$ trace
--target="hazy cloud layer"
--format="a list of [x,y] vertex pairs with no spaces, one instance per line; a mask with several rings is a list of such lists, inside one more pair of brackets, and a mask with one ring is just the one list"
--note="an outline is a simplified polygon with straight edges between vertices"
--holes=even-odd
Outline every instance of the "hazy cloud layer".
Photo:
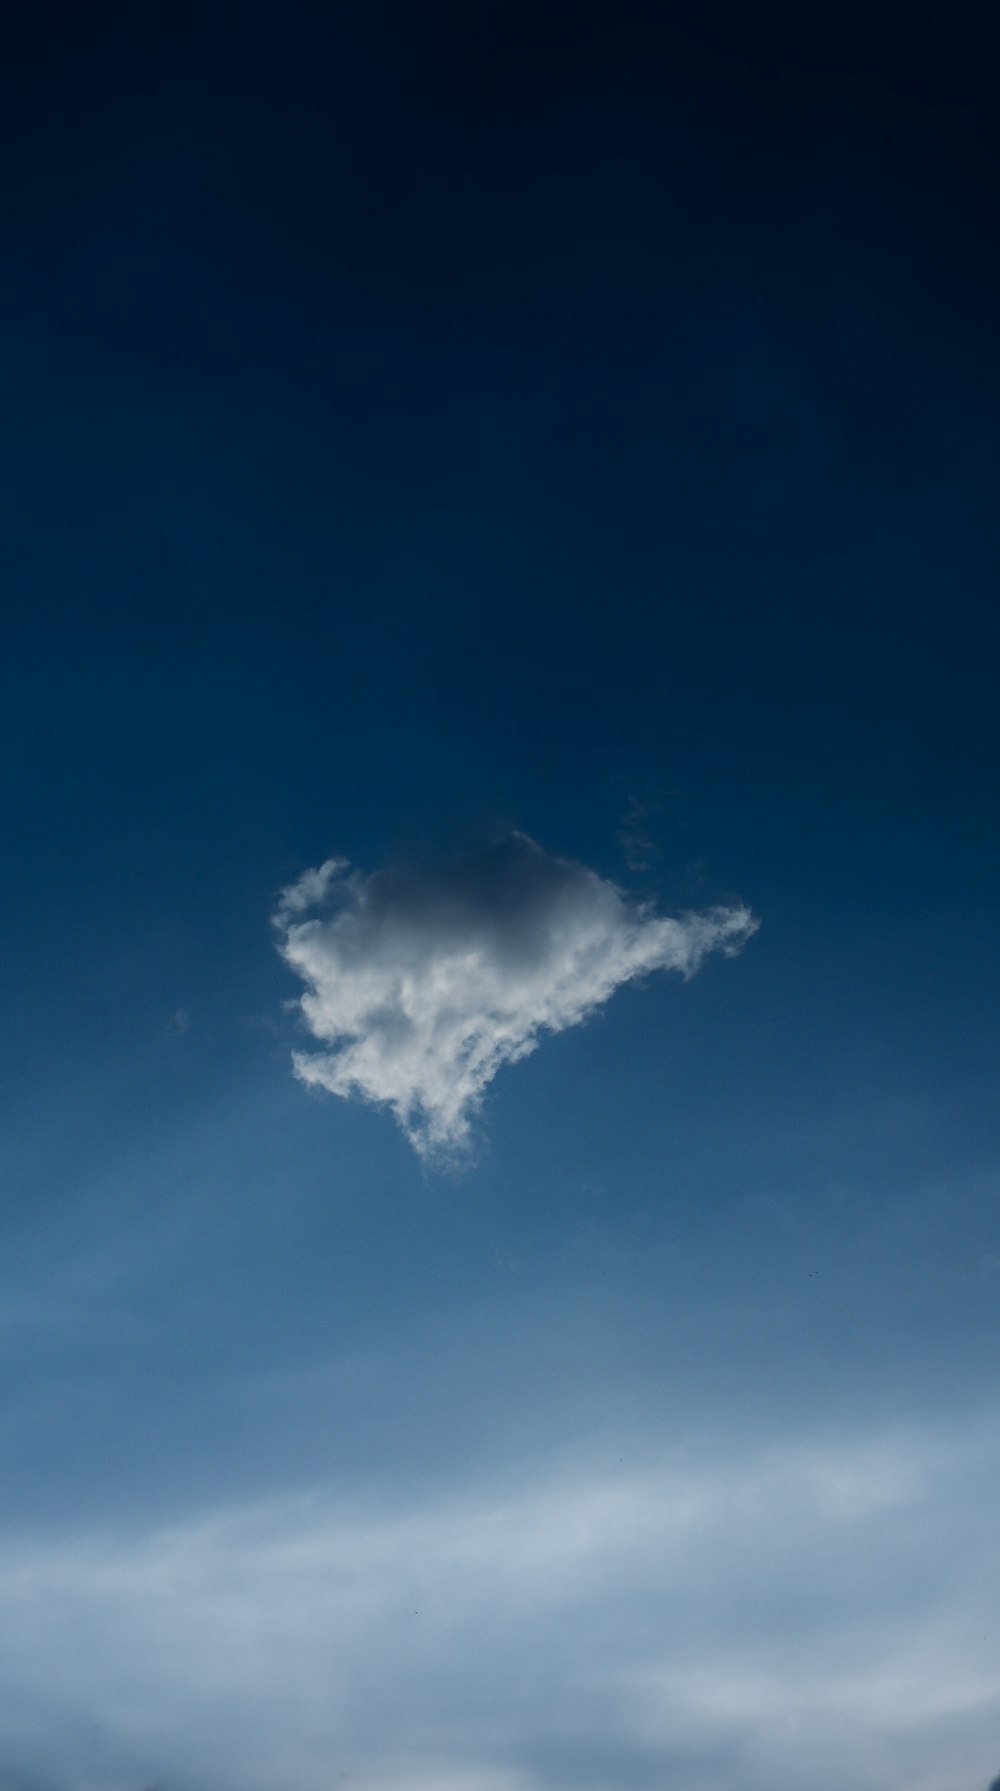
[[343,1783],[364,1791],[825,1791],[982,1788],[994,1767],[1000,1695],[995,1497],[1000,1435],[994,1415],[951,1434],[932,1430],[789,1436],[771,1446],[699,1457],[684,1449],[613,1467],[606,1459],[524,1464],[516,1476],[472,1481],[389,1505],[377,1497],[345,1504],[314,1493],[195,1514],[176,1526],[141,1531],[0,1538],[0,1783],[76,1791],[138,1791],[144,1784],[185,1791],[333,1791]]
[[283,892],[275,918],[283,956],[307,987],[300,1004],[304,1020],[324,1051],[294,1057],[297,1075],[334,1093],[389,1106],[414,1146],[423,1153],[463,1144],[482,1094],[501,1066],[532,1053],[542,1032],[559,1032],[584,1020],[624,983],[661,968],[692,976],[708,953],[736,954],[759,924],[743,905],[663,918],[582,865],[553,856],[522,834],[514,834],[483,853],[437,870],[403,866],[365,875],[336,858],[308,872]]

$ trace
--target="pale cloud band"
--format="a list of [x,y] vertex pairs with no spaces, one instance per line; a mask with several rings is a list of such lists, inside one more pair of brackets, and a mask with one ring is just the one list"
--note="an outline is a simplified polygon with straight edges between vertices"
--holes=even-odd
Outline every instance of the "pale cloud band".
[[737,1791],[899,1791],[983,1791],[996,1760],[1000,1675],[994,1511],[1000,1432],[989,1410],[951,1426],[786,1435],[716,1454],[670,1449],[612,1469],[603,1449],[570,1463],[524,1461],[509,1480],[473,1478],[402,1502],[341,1503],[317,1491],[193,1513],[172,1528],[0,1537],[0,1606],[12,1616],[0,1636],[0,1783],[14,1791],[132,1791],[147,1783],[193,1791],[332,1791],[343,1784],[365,1791],[676,1791],[725,1786]]
[[297,1076],[338,1095],[388,1106],[417,1150],[424,1155],[463,1146],[485,1090],[501,1066],[531,1054],[543,1033],[557,1033],[586,1019],[622,985],[660,969],[691,977],[712,951],[734,956],[760,924],[745,905],[735,905],[664,918],[583,865],[550,854],[518,832],[480,854],[436,870],[395,866],[367,876],[334,857],[284,890],[274,917],[283,957],[307,987],[299,1004],[303,1020],[323,1051],[294,1055]]

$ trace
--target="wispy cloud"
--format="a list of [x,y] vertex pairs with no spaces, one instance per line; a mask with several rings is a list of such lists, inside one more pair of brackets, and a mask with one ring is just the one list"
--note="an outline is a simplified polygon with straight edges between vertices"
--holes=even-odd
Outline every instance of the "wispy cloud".
[[421,1154],[456,1148],[465,1142],[482,1095],[500,1067],[534,1051],[540,1034],[560,1032],[586,1019],[622,985],[655,970],[673,970],[690,978],[711,951],[734,956],[759,924],[743,904],[663,918],[581,864],[550,854],[518,832],[480,854],[439,869],[391,867],[366,876],[337,858],[309,871],[282,893],[274,918],[284,958],[307,986],[299,1007],[309,1029],[324,1051],[294,1056],[296,1073],[307,1083],[388,1107]]
[[655,838],[654,823],[663,813],[663,801],[652,797],[644,798],[630,791],[617,836],[629,869],[636,872],[648,871],[661,854]]

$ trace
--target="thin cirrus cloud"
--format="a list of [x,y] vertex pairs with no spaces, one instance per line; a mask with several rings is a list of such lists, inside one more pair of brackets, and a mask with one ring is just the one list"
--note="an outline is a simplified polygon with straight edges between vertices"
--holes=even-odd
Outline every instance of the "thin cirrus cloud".
[[392,866],[367,876],[336,857],[309,871],[282,892],[274,919],[282,956],[306,986],[299,1010],[321,1051],[294,1054],[295,1072],[307,1084],[389,1108],[418,1152],[425,1157],[465,1145],[482,1095],[500,1068],[535,1051],[541,1034],[558,1033],[585,1020],[622,985],[659,969],[691,977],[712,951],[734,956],[760,924],[741,903],[667,918],[628,897],[590,868],[546,852],[525,834],[513,833],[481,853],[438,869]]

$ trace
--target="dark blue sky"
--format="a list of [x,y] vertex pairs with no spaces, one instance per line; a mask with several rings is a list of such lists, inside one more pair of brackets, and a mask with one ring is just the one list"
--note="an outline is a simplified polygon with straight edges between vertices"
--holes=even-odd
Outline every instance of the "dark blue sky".
[[[998,155],[990,26],[979,8],[902,22],[846,10],[367,5],[31,11],[11,35],[0,76],[5,640],[0,683],[5,832],[0,1273],[4,1605],[0,1780],[13,1788],[326,1786],[343,1770],[368,1791],[755,1790],[976,1791],[1000,1755],[995,1567],[1000,1218],[997,1206]],[[762,924],[737,960],[635,987],[492,1083],[463,1168],[419,1161],[384,1110],[307,1091],[290,1073],[300,987],[274,947],[277,892],[334,854],[361,868],[469,863],[515,831],[627,893],[669,915],[746,901]],[[411,1586],[438,1612],[432,1638],[400,1639]]]

